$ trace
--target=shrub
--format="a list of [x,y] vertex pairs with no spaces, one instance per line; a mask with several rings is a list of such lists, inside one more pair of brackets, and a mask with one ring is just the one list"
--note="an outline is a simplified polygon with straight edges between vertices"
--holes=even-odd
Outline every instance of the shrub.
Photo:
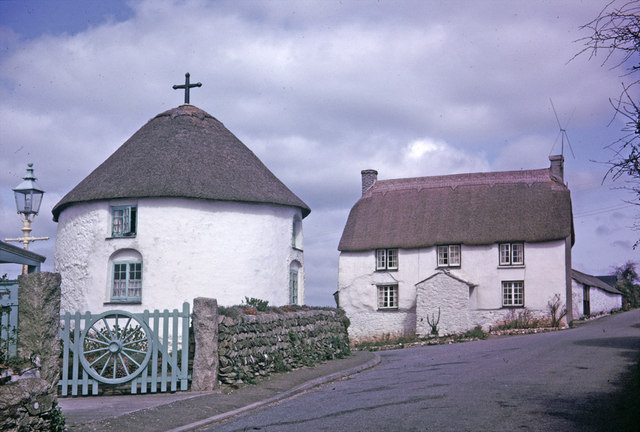
[[268,309],[268,303],[270,303],[266,300],[261,300],[263,299],[245,297],[245,302],[248,306],[252,306],[258,311],[262,312],[266,312]]
[[559,327],[562,320],[567,313],[566,308],[562,305],[560,295],[556,293],[553,298],[548,302],[548,307],[550,314],[551,323],[551,327]]
[[520,310],[510,309],[505,318],[504,321],[497,326],[497,330],[521,329],[534,328],[541,326],[541,321],[532,317],[531,311],[525,308]]

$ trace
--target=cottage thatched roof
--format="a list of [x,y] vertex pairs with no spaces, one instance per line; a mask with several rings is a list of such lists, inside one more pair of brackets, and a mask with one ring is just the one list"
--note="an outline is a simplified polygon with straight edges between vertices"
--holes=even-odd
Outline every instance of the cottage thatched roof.
[[140,129],[105,161],[65,196],[52,210],[55,222],[63,208],[82,202],[123,198],[172,197],[276,204],[301,208],[303,217],[310,213],[309,207],[283,184],[252,152],[217,119],[195,106],[183,105],[157,115]]
[[457,244],[478,245],[513,241],[536,242],[573,238],[573,229],[570,193],[567,187],[550,174],[550,169],[496,172],[438,176],[377,181],[360,199],[351,210],[338,247],[339,251],[356,251],[380,248],[416,248],[433,246],[439,244]]
[[615,288],[601,280],[597,277],[586,274],[576,270],[572,269],[571,274],[572,279],[576,280],[580,284],[601,289],[607,292],[614,294],[622,294],[619,290]]

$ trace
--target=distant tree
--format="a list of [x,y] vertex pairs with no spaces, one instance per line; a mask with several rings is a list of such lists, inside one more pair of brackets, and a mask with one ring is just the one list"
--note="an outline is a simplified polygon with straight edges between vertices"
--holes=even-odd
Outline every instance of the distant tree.
[[616,268],[617,283],[616,288],[623,293],[623,310],[627,310],[640,307],[640,285],[639,283],[640,279],[635,268],[636,264],[632,262],[627,262],[627,263]]
[[[635,92],[640,82],[636,74],[640,69],[640,2],[636,0],[624,2],[619,7],[620,1],[613,0],[604,7],[595,19],[580,28],[590,31],[591,35],[581,39],[585,46],[578,54],[588,53],[592,59],[600,53],[604,54],[603,65],[608,64],[615,68],[623,68],[626,83],[622,81],[622,89],[617,99],[609,99],[614,111],[614,119],[619,116],[625,121],[620,138],[607,146],[615,153],[609,162],[610,167],[605,176],[617,181],[629,180],[630,186],[626,186],[640,197],[640,109]],[[634,248],[639,245],[639,241],[635,243]]]

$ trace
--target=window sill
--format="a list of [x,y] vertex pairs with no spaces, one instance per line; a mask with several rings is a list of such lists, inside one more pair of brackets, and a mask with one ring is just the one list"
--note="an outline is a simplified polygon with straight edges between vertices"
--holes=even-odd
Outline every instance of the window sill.
[[516,265],[498,265],[497,269],[521,269],[527,267],[523,264],[520,264]]
[[141,300],[132,300],[130,301],[116,301],[104,302],[103,305],[138,305],[142,304]]
[[524,305],[504,305],[503,304],[502,309],[523,309],[524,307]]
[[461,267],[461,265],[453,265],[449,266],[445,265],[440,265],[442,266],[438,266],[435,268],[439,270],[446,269],[460,269]]
[[378,273],[389,272],[396,272],[399,270],[396,268],[394,269],[377,269],[374,271]]
[[399,310],[399,308],[395,307],[397,308],[379,308],[378,307],[377,312],[398,312]]
[[105,240],[123,239],[132,239],[137,237],[134,235],[131,236],[110,236],[105,238]]

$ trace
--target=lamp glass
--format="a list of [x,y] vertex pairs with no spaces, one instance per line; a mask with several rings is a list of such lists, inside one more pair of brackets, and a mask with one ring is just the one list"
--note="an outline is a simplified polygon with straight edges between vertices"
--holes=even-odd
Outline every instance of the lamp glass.
[[29,215],[31,214],[36,215],[38,214],[44,192],[40,190],[33,188],[28,189],[14,189],[14,193],[16,202],[16,206],[18,213]]

